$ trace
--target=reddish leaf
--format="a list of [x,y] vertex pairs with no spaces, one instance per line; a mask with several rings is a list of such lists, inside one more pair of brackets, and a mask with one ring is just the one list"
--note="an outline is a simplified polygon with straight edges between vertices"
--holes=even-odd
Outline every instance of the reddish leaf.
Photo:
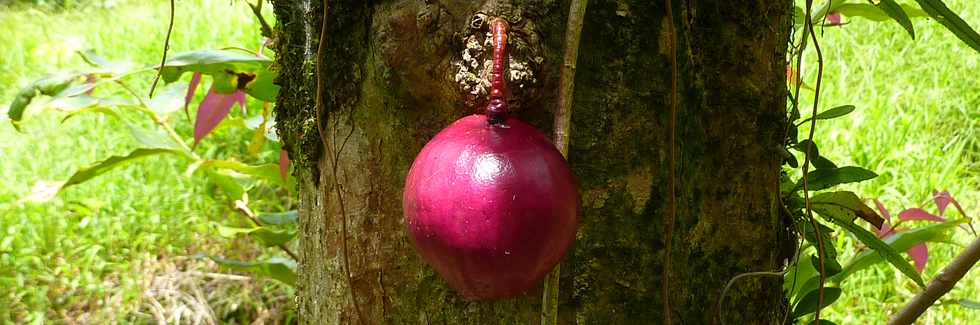
[[879,238],[883,238],[891,233],[893,229],[891,228],[890,223],[891,216],[889,211],[885,207],[878,199],[875,199],[875,204],[881,215],[885,220],[879,229],[875,229],[875,233]]
[[917,272],[921,273],[923,271],[928,260],[928,251],[927,247],[925,243],[920,243],[913,246],[908,249],[907,253],[913,261]]
[[201,78],[201,74],[202,73],[198,72],[193,73],[193,74],[188,87],[187,92],[185,96],[185,103],[184,107],[185,115],[189,117],[188,106],[189,103],[193,97],[193,96],[196,91],[196,89],[200,82]]
[[828,26],[837,26],[842,24],[842,17],[840,13],[841,12],[834,11],[830,11],[826,16],[827,27]]
[[280,153],[279,169],[280,175],[284,181],[287,179],[288,167],[289,163],[288,152],[285,150],[281,150]]
[[237,102],[241,105],[244,105],[244,93],[240,91],[225,94],[214,92],[213,86],[208,92],[199,107],[195,121],[194,134],[195,141],[193,147],[194,147],[220,123],[228,114],[232,106]]
[[939,215],[943,217],[946,208],[950,202],[954,201],[949,192],[945,190],[943,192],[939,192],[934,190],[933,193],[933,199],[939,211]]
[[890,222],[891,218],[890,212],[886,209],[884,205],[877,199],[875,199],[875,204],[882,216],[886,221],[886,222]]
[[898,218],[901,220],[925,220],[938,222],[942,222],[946,221],[945,218],[940,217],[927,212],[919,208],[911,208],[903,211],[898,214]]

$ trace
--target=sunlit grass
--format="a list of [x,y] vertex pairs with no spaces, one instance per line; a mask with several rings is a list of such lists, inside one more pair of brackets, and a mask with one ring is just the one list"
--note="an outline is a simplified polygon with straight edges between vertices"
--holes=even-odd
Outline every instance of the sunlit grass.
[[[185,163],[173,158],[146,159],[67,190],[52,202],[39,204],[17,202],[39,180],[65,180],[80,166],[130,151],[137,146],[122,122],[99,115],[79,116],[61,124],[59,114],[41,114],[24,122],[24,133],[17,133],[6,120],[6,108],[19,88],[47,73],[86,65],[74,52],[90,48],[110,60],[149,64],[159,62],[169,11],[169,2],[121,1],[113,8],[86,7],[64,11],[41,10],[28,6],[0,7],[0,75],[0,113],[0,156],[3,160],[0,183],[0,323],[61,319],[94,324],[128,318],[140,304],[145,286],[150,280],[145,273],[157,259],[193,255],[214,242],[209,235],[209,222],[229,218],[228,210],[207,194],[204,179],[184,177]],[[234,46],[256,48],[259,42],[258,28],[250,11],[243,3],[224,0],[177,1],[177,15],[171,43],[172,53],[186,50]],[[126,79],[140,92],[147,90],[153,76],[151,72]],[[189,123],[181,116],[173,120],[186,135]]]
[[[900,26],[893,22],[874,23],[860,18],[850,18],[848,26],[825,28],[821,43],[826,61],[821,99],[821,109],[847,104],[855,105],[857,110],[846,117],[818,125],[815,140],[823,154],[842,165],[862,166],[881,174],[877,179],[849,187],[866,198],[880,198],[893,214],[910,207],[922,207],[935,213],[935,207],[929,199],[933,189],[948,189],[962,204],[972,218],[980,215],[980,145],[978,127],[980,123],[980,56],[933,20],[915,19],[917,39],[913,41]],[[880,265],[851,276],[844,284],[844,294],[824,315],[841,324],[882,324],[918,291],[914,283],[889,266]],[[930,259],[923,276],[928,281],[973,239],[973,235],[959,229],[953,233],[953,244],[933,243],[929,245]],[[980,312],[954,304],[932,307],[920,320],[920,324],[967,324],[980,317]],[[980,273],[974,269],[943,301],[948,302],[963,298],[980,300]],[[980,28],[980,9],[968,0],[945,2],[975,28]],[[855,242],[849,238],[839,242],[839,250],[848,252],[842,261],[853,255]],[[810,69],[804,72],[812,87],[815,79],[815,57],[810,55],[806,64]],[[805,99],[801,105],[804,116],[809,116],[811,100]],[[812,97],[813,93],[804,91],[804,97]]]

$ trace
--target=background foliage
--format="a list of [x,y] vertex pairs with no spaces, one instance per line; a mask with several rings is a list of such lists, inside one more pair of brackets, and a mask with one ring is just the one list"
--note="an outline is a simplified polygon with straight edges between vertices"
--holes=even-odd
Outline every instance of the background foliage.
[[[176,159],[146,159],[66,190],[52,202],[41,204],[17,202],[40,180],[65,180],[81,165],[133,151],[138,145],[122,122],[100,115],[81,115],[62,123],[59,114],[40,114],[24,124],[24,135],[16,132],[0,113],[0,158],[0,304],[0,322],[54,320],[100,323],[108,321],[149,320],[161,309],[171,314],[183,307],[190,316],[208,312],[224,322],[242,322],[260,317],[286,319],[292,289],[271,280],[231,271],[193,256],[203,251],[244,259],[263,258],[271,254],[249,240],[221,239],[217,225],[242,221],[238,215],[204,178],[184,176],[187,164]],[[980,71],[980,56],[932,20],[913,19],[917,40],[912,40],[903,26],[844,16],[844,25],[820,29],[826,61],[821,109],[850,104],[858,109],[845,117],[818,123],[817,138],[821,153],[841,166],[863,166],[881,175],[871,181],[842,186],[866,198],[878,198],[895,213],[906,207],[932,207],[926,200],[934,189],[948,189],[970,214],[979,210],[980,194],[980,81],[973,72]],[[19,88],[49,72],[86,66],[75,51],[93,49],[108,59],[147,64],[158,62],[170,8],[166,2],[120,1],[79,1],[37,6],[21,1],[0,4],[0,30],[16,32],[0,33],[0,112],[6,109]],[[216,0],[179,0],[170,53],[235,46],[256,49],[260,41],[258,25],[247,6],[238,1]],[[825,317],[841,324],[880,323],[919,290],[911,280],[883,263],[852,275],[838,301],[824,311]],[[243,128],[219,128],[196,151],[203,156],[244,156],[251,133]],[[922,276],[928,280],[973,237],[964,231],[955,231],[950,244],[930,245],[931,258]],[[922,323],[963,324],[980,316],[977,311],[953,304],[929,309]],[[980,277],[974,270],[948,297],[980,299]],[[980,26],[980,9],[967,0],[946,3],[974,27]],[[839,235],[834,243],[843,261],[857,253],[857,240]],[[282,211],[293,204],[288,197],[258,200],[258,211]],[[177,112],[171,121],[182,135],[192,134],[193,124]],[[271,143],[255,162],[276,162],[279,154]],[[145,94],[153,75],[131,79],[131,85]],[[804,79],[813,81],[815,70],[804,70]],[[815,66],[814,58],[808,56],[806,66]],[[808,106],[806,90],[801,107]],[[161,295],[173,291],[184,295]]]

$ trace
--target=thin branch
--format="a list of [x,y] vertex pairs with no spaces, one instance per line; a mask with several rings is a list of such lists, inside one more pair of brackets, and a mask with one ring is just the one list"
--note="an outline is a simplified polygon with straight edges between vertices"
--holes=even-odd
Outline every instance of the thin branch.
[[[581,33],[584,23],[584,17],[588,4],[588,0],[575,0],[570,3],[566,29],[565,42],[559,92],[559,103],[554,115],[554,144],[567,160],[568,156],[571,117],[574,91],[574,83]],[[541,325],[556,325],[558,320],[558,307],[560,268],[560,263],[547,275],[544,285],[541,318]]]
[[170,46],[170,42],[171,34],[173,29],[175,12],[175,0],[170,0],[170,17],[169,24],[167,32],[165,39],[163,52],[160,64],[158,70],[157,74],[154,79],[150,89],[149,95],[148,97],[152,98],[156,87],[161,76],[163,68],[165,64],[167,58],[167,54]]
[[[803,191],[806,215],[814,229],[817,244],[819,271],[818,297],[814,320],[819,322],[821,309],[824,301],[824,290],[826,278],[825,263],[825,259],[826,255],[824,247],[824,243],[819,224],[813,215],[812,208],[812,204],[809,195],[809,186],[808,173],[811,159],[812,147],[816,124],[816,119],[811,119],[808,137],[808,143],[805,150],[805,159],[802,167]],[[818,103],[821,86],[823,67],[823,56],[813,28],[813,24],[810,16],[813,0],[806,0],[806,13],[804,23],[804,39],[808,33],[811,38],[817,57],[817,78],[811,116],[817,116],[818,110]]]
[[554,144],[567,159],[570,133],[571,108],[573,103],[574,83],[581,32],[584,22],[584,17],[588,4],[587,0],[571,1],[565,36],[566,41],[564,51],[559,92],[559,104],[554,114]]
[[668,44],[670,53],[671,77],[670,112],[669,127],[669,138],[670,148],[669,152],[668,181],[669,203],[669,213],[665,221],[665,254],[662,275],[663,282],[662,289],[664,324],[672,324],[672,310],[670,306],[670,291],[672,263],[673,233],[677,210],[676,185],[676,162],[677,140],[676,136],[678,101],[678,69],[676,43],[676,34],[673,17],[672,0],[665,0],[667,27],[669,35]]
[[956,257],[928,283],[924,291],[915,296],[906,306],[892,317],[888,324],[891,325],[900,325],[911,324],[936,301],[951,290],[955,285],[980,259],[980,239],[975,239],[961,254]]
[[[255,226],[262,227],[263,225],[256,215],[247,205],[244,201],[240,200],[236,200],[234,204],[235,209],[248,218]],[[299,261],[298,256],[293,252],[284,244],[278,244],[277,247],[284,251],[288,255],[294,260]]]
[[262,5],[265,0],[256,0],[256,4],[246,2],[251,9],[253,13],[257,18],[261,26],[261,36],[268,38],[272,38],[272,28],[264,18],[262,14]]

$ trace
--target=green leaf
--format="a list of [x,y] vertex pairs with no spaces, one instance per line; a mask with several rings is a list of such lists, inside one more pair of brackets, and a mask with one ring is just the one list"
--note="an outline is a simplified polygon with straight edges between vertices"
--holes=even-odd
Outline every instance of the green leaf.
[[794,149],[805,155],[807,150],[808,144],[810,147],[810,152],[811,158],[820,156],[819,149],[817,145],[808,139],[804,139],[797,144],[793,146]]
[[82,108],[78,109],[71,112],[63,118],[61,122],[63,123],[74,117],[84,113],[100,113],[112,117],[117,118],[121,118],[120,114],[112,107],[104,106],[89,106]]
[[95,69],[91,69],[85,72],[97,74],[104,76],[113,75],[129,74],[141,71],[145,71],[147,69],[141,68],[137,69],[133,63],[120,61],[110,61],[92,51],[90,48],[89,50],[79,51],[76,52],[85,62]]
[[868,4],[857,4],[849,3],[843,5],[838,8],[838,12],[844,16],[851,17],[859,17],[878,22],[888,20],[889,16],[883,11],[874,5]]
[[[835,107],[821,112],[815,115],[815,120],[827,120],[832,119],[846,115],[854,111],[856,106],[850,105],[843,105],[841,106]],[[802,120],[795,125],[801,125],[809,121],[814,118],[810,117]]]
[[851,215],[843,214],[839,212],[843,209],[827,209],[825,205],[814,205],[813,210],[849,232],[867,246],[875,251],[883,257],[896,268],[919,285],[925,287],[924,281],[914,267],[895,250],[890,246],[884,242],[878,239],[876,235],[861,227],[853,223]]
[[825,158],[820,154],[818,146],[810,140],[806,139],[796,144],[792,148],[798,151],[803,154],[805,159],[807,147],[808,144],[812,144],[810,156],[810,164],[817,169],[822,169],[837,168],[837,166],[831,161]]
[[67,181],[59,182],[53,182],[43,181],[37,182],[29,194],[22,198],[21,201],[42,202],[49,201],[66,188],[86,181],[114,169],[125,165],[139,159],[149,156],[161,154],[182,154],[183,152],[171,149],[155,148],[141,148],[135,150],[124,156],[112,156],[104,160],[84,167],[76,171]]
[[943,25],[961,40],[976,51],[980,53],[980,35],[973,29],[960,17],[946,6],[941,0],[916,0],[923,10],[931,17]]
[[177,149],[178,145],[169,137],[155,129],[146,129],[135,125],[127,124],[131,134],[137,141],[147,147],[152,148]]
[[209,169],[205,171],[209,181],[210,182],[219,188],[232,199],[241,199],[245,193],[255,185],[255,181],[252,177],[233,171],[225,169]]
[[[793,313],[794,317],[798,318],[816,311],[819,298],[819,293],[818,289],[815,289],[807,293],[797,304]],[[830,305],[838,299],[842,291],[840,288],[832,287],[825,287],[824,290],[823,304],[819,307],[823,308]]]
[[116,107],[135,104],[133,102],[123,98],[116,97],[102,98],[82,94],[77,96],[65,97],[57,97],[45,104],[46,108],[54,109],[60,111],[72,113],[76,111],[92,107],[93,106],[112,107]]
[[802,297],[805,292],[802,290],[810,279],[817,277],[818,273],[815,267],[812,267],[812,255],[806,254],[800,254],[799,259],[796,264],[790,267],[788,272],[784,276],[784,290],[787,294],[791,293],[796,297]]
[[914,27],[909,17],[901,6],[893,0],[877,0],[876,6],[902,26],[910,35],[913,40],[915,39]]
[[960,299],[959,301],[958,299],[958,304],[967,308],[978,310],[980,310],[980,302],[975,301],[967,299]]
[[154,155],[165,154],[183,154],[180,151],[171,149],[157,148],[141,148],[135,150],[124,156],[112,156],[102,161],[89,165],[78,170],[73,174],[58,191],[73,185],[79,184],[116,168],[124,166],[139,159]]
[[290,210],[290,211],[275,213],[260,213],[258,216],[259,220],[265,224],[272,225],[281,225],[294,224],[298,219],[298,210]]
[[[894,251],[899,252],[907,251],[911,247],[917,244],[925,242],[937,242],[946,239],[945,232],[967,221],[966,219],[948,221],[943,223],[932,224],[899,232],[882,240]],[[832,280],[836,282],[841,282],[850,275],[858,271],[875,264],[884,261],[880,254],[873,251],[866,251],[857,255],[847,262],[841,273],[834,276]]]
[[[825,274],[825,278],[828,278],[842,271],[842,267],[836,258],[832,258],[828,255],[825,259],[824,268]],[[813,261],[813,270],[819,274],[819,260],[817,255],[814,253],[811,257],[811,261]]]
[[82,51],[76,51],[79,55],[85,62],[94,67],[102,67],[107,66],[111,64],[111,62],[96,53],[95,53],[93,49],[89,49]]
[[810,322],[809,324],[812,325],[837,325],[837,323],[825,319],[821,319],[819,320],[815,320]]
[[[816,191],[832,187],[841,184],[858,182],[878,177],[875,173],[860,167],[850,166],[834,168],[817,169],[808,173],[809,191]],[[797,182],[794,190],[803,188],[803,181],[801,177]]]
[[[863,4],[845,3],[838,7],[837,9],[842,15],[850,17],[861,17],[875,22],[885,21],[891,19],[888,14],[872,4]],[[909,17],[927,17],[928,15],[919,8],[904,4],[900,4],[900,6],[907,15]]]
[[37,95],[54,96],[67,88],[73,83],[84,81],[85,78],[83,74],[72,72],[67,72],[47,76],[37,80],[22,89],[16,94],[7,111],[8,117],[15,128],[20,132],[20,123],[26,109]]
[[835,163],[834,163],[828,159],[822,156],[816,156],[818,157],[814,157],[811,161],[811,165],[812,165],[817,169],[833,169],[838,168]]
[[116,118],[122,118],[117,109],[121,107],[133,106],[137,104],[127,99],[118,97],[100,98],[83,94],[71,97],[57,97],[53,99],[45,105],[48,108],[69,113],[62,119],[62,123],[78,115],[86,113],[101,113]]
[[179,53],[168,59],[160,74],[166,83],[177,81],[184,72],[198,72],[212,76],[214,81],[213,86],[216,92],[223,93],[230,93],[238,89],[243,89],[250,95],[260,100],[270,102],[276,99],[279,89],[273,82],[277,76],[276,72],[270,69],[271,59],[231,50],[202,50]]
[[166,86],[160,91],[155,94],[153,98],[146,101],[147,107],[160,116],[164,116],[182,108],[184,104],[184,96],[187,91],[188,83],[171,83]]
[[279,173],[279,166],[275,164],[249,165],[235,160],[205,160],[197,162],[188,169],[187,174],[191,174],[198,169],[202,168],[213,169],[225,169],[232,170],[239,173],[251,176],[257,177],[268,182],[279,185],[287,185],[283,180]]
[[839,191],[837,192],[827,192],[814,195],[811,199],[811,205],[815,207],[821,205],[825,205],[824,209],[845,209],[850,212],[838,212],[841,213],[849,213],[869,222],[878,229],[881,228],[885,220],[880,216],[871,208],[864,203],[857,195],[849,191]]
[[232,238],[243,235],[248,235],[268,247],[286,244],[297,236],[295,231],[281,230],[275,230],[264,227],[242,228],[230,227],[219,225],[218,227],[219,235],[228,238]]
[[795,184],[789,176],[785,175],[780,175],[780,192],[783,197],[791,193],[795,192],[796,189]]
[[250,262],[227,259],[215,256],[202,254],[198,254],[197,258],[206,257],[222,266],[232,269],[256,274],[273,278],[291,286],[295,285],[297,277],[295,272],[296,262],[282,257],[273,257],[264,261]]
[[265,136],[266,130],[264,121],[263,123],[255,129],[255,130],[247,148],[247,152],[251,155],[254,156],[258,155],[259,152],[267,140]]
[[799,26],[804,24],[804,19],[805,13],[804,9],[799,6],[794,6],[794,14],[793,16],[794,20],[794,24]]

